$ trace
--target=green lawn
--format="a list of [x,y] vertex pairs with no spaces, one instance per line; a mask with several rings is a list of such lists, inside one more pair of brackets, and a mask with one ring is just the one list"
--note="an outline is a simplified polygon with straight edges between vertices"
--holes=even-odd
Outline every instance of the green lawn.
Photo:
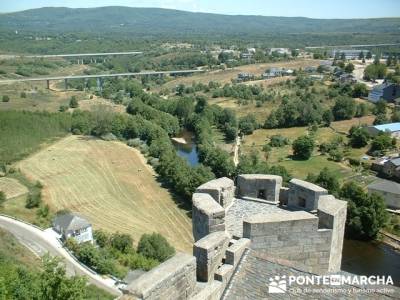
[[352,169],[340,163],[338,163],[328,160],[326,156],[313,156],[308,160],[288,160],[280,162],[279,165],[283,166],[295,177],[301,179],[305,179],[309,173],[318,173],[325,167],[334,172],[337,176],[341,180],[352,175]]

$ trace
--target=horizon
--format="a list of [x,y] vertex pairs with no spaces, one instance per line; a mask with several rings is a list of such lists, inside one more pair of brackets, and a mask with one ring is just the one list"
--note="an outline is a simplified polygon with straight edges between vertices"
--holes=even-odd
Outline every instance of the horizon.
[[[317,19],[361,19],[384,18],[399,18],[400,15],[392,13],[400,11],[400,1],[392,0],[383,0],[378,3],[363,3],[363,1],[355,0],[351,1],[337,0],[333,5],[329,3],[316,3],[310,0],[301,0],[296,2],[289,0],[282,0],[278,3],[268,2],[260,0],[248,0],[246,4],[236,3],[231,3],[227,0],[223,0],[212,4],[210,0],[179,0],[175,1],[169,0],[134,1],[124,0],[101,0],[97,1],[91,0],[81,1],[71,0],[73,1],[59,0],[48,1],[42,0],[37,1],[29,0],[23,0],[16,3],[0,3],[0,14],[15,13],[28,10],[46,8],[64,8],[77,9],[111,7],[150,8],[168,9],[196,13],[206,13],[227,15],[231,15],[277,17],[295,17]],[[345,4],[346,10],[341,9]],[[224,5],[227,1],[229,5]]]

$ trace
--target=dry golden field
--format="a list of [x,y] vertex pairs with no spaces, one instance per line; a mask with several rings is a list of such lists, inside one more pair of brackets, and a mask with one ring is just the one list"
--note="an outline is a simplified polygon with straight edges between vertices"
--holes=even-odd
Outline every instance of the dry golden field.
[[273,67],[281,67],[297,69],[299,68],[303,68],[307,66],[318,66],[320,62],[319,60],[309,59],[297,59],[297,60],[281,62],[267,63],[262,63],[245,65],[229,69],[223,70],[218,70],[187,77],[181,77],[174,80],[168,82],[161,87],[166,88],[173,88],[177,85],[182,83],[188,85],[189,85],[193,82],[200,82],[206,84],[211,81],[215,81],[219,82],[223,84],[227,83],[231,83],[231,80],[237,78],[237,75],[242,72],[252,73],[256,75],[260,75],[265,72],[266,69]]
[[2,177],[0,179],[0,191],[4,192],[5,195],[7,200],[14,198],[19,197],[28,193],[28,189],[25,186],[18,182],[18,180],[12,178]]
[[109,142],[87,137],[77,136],[69,136],[48,147],[19,163],[19,167],[24,174],[31,179],[38,180],[44,185],[43,192],[43,199],[53,210],[68,209],[82,214],[87,217],[96,229],[103,229],[110,232],[121,232],[131,234],[136,243],[143,233],[159,232],[165,236],[172,245],[178,250],[190,252],[193,240],[192,236],[191,221],[186,210],[180,208],[168,191],[160,186],[156,180],[154,171],[146,164],[145,159],[136,149],[132,149],[120,142]]

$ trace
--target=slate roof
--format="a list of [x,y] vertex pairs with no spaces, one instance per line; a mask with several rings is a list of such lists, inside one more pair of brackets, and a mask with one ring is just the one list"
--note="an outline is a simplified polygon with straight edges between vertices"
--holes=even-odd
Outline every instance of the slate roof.
[[57,215],[53,222],[54,226],[58,226],[63,229],[64,232],[69,231],[79,230],[85,228],[90,227],[91,225],[87,220],[80,216],[76,214],[72,213],[66,213],[68,214]]
[[283,212],[284,210],[276,206],[256,201],[242,199],[240,198],[235,198],[230,206],[226,212],[225,220],[227,231],[234,236],[242,237],[243,233],[243,219],[250,216],[257,214],[265,213],[266,214]]
[[[268,292],[269,279],[278,276],[309,276],[315,275],[314,274],[298,270],[287,265],[284,261],[275,262],[259,257],[253,250],[247,249],[242,259],[227,286],[221,298],[224,300],[242,300],[265,299],[320,299],[336,300],[341,299],[396,299],[400,293],[400,288],[391,286],[379,286],[384,287],[394,289],[394,293],[390,294],[382,294],[377,292],[371,293],[362,293],[349,295],[344,291],[328,292],[328,290],[336,287],[328,285],[307,285],[306,287],[315,290],[315,289],[326,290],[321,292],[315,293],[310,292],[306,293],[303,289],[305,286],[294,283],[291,286],[287,285],[287,291],[284,293],[273,294]],[[336,288],[344,289],[361,288],[361,286],[357,286],[345,284]],[[347,275],[353,275],[342,271],[338,274]],[[377,288],[378,286],[371,286],[371,288]]]
[[381,179],[376,181],[375,181],[366,187],[369,189],[375,190],[378,191],[386,192],[400,195],[400,185],[399,183],[388,180]]
[[394,158],[389,160],[389,162],[396,166],[400,166],[400,157],[396,158]]
[[374,86],[373,89],[373,90],[378,91],[384,90],[384,89],[393,85],[395,84],[392,83],[385,82],[379,85]]

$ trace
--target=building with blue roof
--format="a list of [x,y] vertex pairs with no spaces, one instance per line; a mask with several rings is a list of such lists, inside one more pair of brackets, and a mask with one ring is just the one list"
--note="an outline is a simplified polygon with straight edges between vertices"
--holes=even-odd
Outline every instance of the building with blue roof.
[[391,123],[378,125],[368,126],[367,129],[370,135],[375,136],[379,134],[381,132],[388,132],[394,137],[399,138],[400,136],[400,122],[395,122],[397,123]]

